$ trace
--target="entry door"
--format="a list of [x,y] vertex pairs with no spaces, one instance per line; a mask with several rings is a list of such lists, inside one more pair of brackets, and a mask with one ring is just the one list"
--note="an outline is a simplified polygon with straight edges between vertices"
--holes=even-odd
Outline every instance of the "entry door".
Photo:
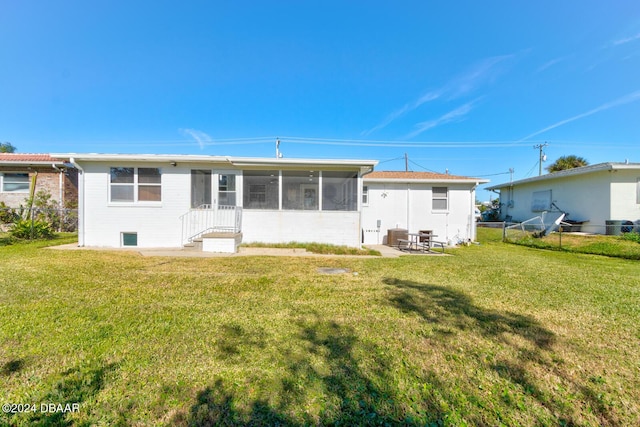
[[212,203],[212,174],[211,170],[191,170],[191,208],[197,208],[203,205],[209,205],[206,207],[211,207]]

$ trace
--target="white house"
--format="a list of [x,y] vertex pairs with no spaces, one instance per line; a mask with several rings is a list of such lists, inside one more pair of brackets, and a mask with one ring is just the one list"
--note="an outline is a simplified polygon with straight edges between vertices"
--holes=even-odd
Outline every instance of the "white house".
[[399,228],[414,232],[431,229],[437,240],[445,242],[474,241],[476,237],[475,208],[475,189],[480,184],[488,182],[488,180],[427,172],[405,172],[375,171],[364,176],[362,208],[363,239],[365,244],[385,244],[387,235],[389,229]]
[[[318,160],[245,158],[218,156],[184,155],[72,154],[56,154],[75,166],[79,172],[78,199],[79,209],[79,245],[101,247],[180,247],[196,239],[216,233],[219,237],[226,232],[235,241],[272,243],[296,241],[328,243],[356,247],[361,246],[362,175],[372,171],[377,162],[370,160]],[[220,250],[213,245],[208,250],[229,251],[228,246]]]
[[546,213],[547,221],[552,221],[563,212],[567,212],[569,220],[583,222],[582,231],[602,234],[609,231],[606,225],[612,221],[638,221],[640,217],[640,163],[601,163],[512,182],[495,185],[486,189],[499,192],[501,205],[501,219],[511,219],[518,222]]

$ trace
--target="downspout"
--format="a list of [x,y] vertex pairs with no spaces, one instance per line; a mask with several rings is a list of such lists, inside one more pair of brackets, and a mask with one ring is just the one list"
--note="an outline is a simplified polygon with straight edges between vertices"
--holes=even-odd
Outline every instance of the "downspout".
[[84,228],[85,224],[84,218],[85,212],[84,181],[84,171],[82,167],[77,163],[72,156],[68,161],[79,171],[78,176],[78,246],[82,248],[85,244],[85,232]]
[[59,199],[60,208],[64,208],[63,191],[63,171],[59,168],[57,167],[55,163],[52,163],[52,168],[58,171],[59,173]]
[[474,186],[470,189],[471,195],[471,200],[472,202],[470,208],[471,209],[469,217],[469,225],[470,223],[469,231],[468,242],[472,242],[476,241],[477,231],[477,227],[475,215],[475,189],[479,186],[479,182],[476,182]]
[[[406,226],[408,231],[411,232],[410,223],[410,198],[411,194],[410,189],[410,183],[407,183],[407,191],[406,195],[407,199],[406,204]],[[415,229],[414,232],[416,232]]]
[[359,182],[357,196],[357,204],[359,212],[359,229],[360,227],[359,233],[360,235],[358,240],[359,244],[358,245],[358,249],[362,249],[362,245],[364,238],[364,231],[362,221],[363,223],[362,217],[363,213],[362,198],[362,194],[364,182],[364,176],[369,174],[374,171],[374,167],[372,167],[367,171],[362,174],[362,167],[359,176]]

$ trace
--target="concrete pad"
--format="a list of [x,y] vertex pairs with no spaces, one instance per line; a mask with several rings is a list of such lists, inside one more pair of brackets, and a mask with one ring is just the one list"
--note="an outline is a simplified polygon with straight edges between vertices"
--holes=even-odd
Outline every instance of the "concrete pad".
[[381,256],[357,255],[345,255],[317,254],[308,252],[303,248],[280,248],[258,247],[240,247],[238,253],[214,253],[182,248],[114,248],[92,247],[79,247],[76,242],[71,244],[61,245],[49,247],[46,249],[63,250],[81,250],[129,252],[136,252],[143,256],[152,257],[183,257],[204,258],[227,257],[250,256],[285,256],[292,257],[359,258],[396,258],[401,256],[420,255],[441,255],[443,254],[425,253],[420,253],[410,254],[385,245],[367,245],[366,248],[376,250],[381,253]]

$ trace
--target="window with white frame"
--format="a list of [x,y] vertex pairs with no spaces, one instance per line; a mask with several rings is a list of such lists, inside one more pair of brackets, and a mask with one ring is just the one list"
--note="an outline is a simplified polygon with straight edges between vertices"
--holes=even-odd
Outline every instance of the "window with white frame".
[[218,204],[221,205],[236,206],[236,176],[232,174],[220,174],[218,180]]
[[368,191],[368,186],[363,186],[362,199],[362,205],[368,206],[368,200],[369,196]]
[[117,203],[156,202],[161,202],[161,173],[159,168],[112,167],[110,170],[110,202]]
[[1,186],[2,192],[7,193],[28,193],[30,188],[29,175],[28,173],[0,173]]
[[448,187],[432,187],[432,210],[448,210]]

